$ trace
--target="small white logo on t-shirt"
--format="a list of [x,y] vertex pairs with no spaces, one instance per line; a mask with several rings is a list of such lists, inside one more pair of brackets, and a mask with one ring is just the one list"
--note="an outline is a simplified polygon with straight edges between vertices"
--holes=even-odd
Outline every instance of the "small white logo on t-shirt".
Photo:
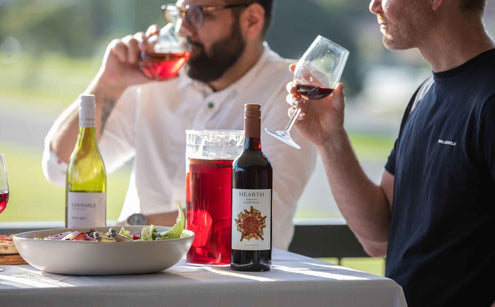
[[446,140],[438,139],[438,143],[440,144],[452,146],[456,146],[456,142],[454,141],[450,141]]

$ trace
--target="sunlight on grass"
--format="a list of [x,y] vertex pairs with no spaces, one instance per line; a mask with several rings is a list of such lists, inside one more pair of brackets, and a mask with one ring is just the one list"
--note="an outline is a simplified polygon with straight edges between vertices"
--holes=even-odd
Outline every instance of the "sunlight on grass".
[[62,110],[72,101],[76,98],[79,93],[83,92],[99,68],[100,60],[92,59],[75,59],[55,54],[44,55],[35,58],[27,54],[22,54],[15,62],[3,61],[2,58],[7,56],[0,53],[0,94],[0,102],[7,104],[14,104],[18,107],[29,108],[38,108],[43,110],[52,109]]
[[[65,217],[65,188],[56,186],[48,182],[44,177],[41,167],[41,158],[42,154],[41,150],[3,143],[0,143],[0,152],[5,153],[9,183],[10,191],[10,198],[6,209],[0,216],[0,222],[11,221],[63,221]],[[107,182],[108,186],[107,201],[107,220],[116,220],[120,212],[128,185],[130,170],[125,168],[108,176]]]
[[[380,276],[384,276],[385,270],[385,258],[342,258],[341,265],[346,267],[376,275]],[[335,264],[339,263],[338,262],[337,258],[317,258],[320,260],[331,263]]]
[[349,137],[351,141],[353,147],[359,160],[376,161],[386,161],[386,159],[390,153],[393,147],[395,139],[393,137],[376,135],[374,134],[366,134],[353,132],[349,132]]

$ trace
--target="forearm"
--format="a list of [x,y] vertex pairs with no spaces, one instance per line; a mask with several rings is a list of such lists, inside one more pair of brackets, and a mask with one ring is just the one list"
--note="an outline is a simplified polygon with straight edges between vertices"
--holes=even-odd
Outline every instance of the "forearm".
[[[79,128],[79,105],[77,100],[67,109],[55,123],[56,127],[51,143],[51,148],[58,157],[64,161],[68,162],[77,140]],[[103,132],[107,120],[117,101],[125,89],[117,84],[113,84],[106,81],[98,74],[84,93],[89,94],[94,94],[96,99],[96,135],[98,141]]]
[[343,130],[323,145],[319,146],[319,151],[326,170],[327,175],[334,197],[341,212],[350,227],[367,250],[368,244],[378,244],[386,246],[390,221],[390,214],[388,202],[381,187],[373,183],[366,175],[361,167],[357,158],[352,149],[351,144],[346,132]]

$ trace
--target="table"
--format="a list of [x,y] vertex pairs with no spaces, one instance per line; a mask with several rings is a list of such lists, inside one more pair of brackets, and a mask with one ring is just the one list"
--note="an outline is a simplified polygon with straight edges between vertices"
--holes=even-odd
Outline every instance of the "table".
[[241,272],[231,271],[228,266],[218,267],[189,265],[183,260],[168,270],[155,274],[108,276],[73,276],[44,273],[28,265],[4,265],[5,271],[0,272],[0,305],[15,306],[169,306],[177,307],[192,306],[295,306],[365,306],[369,307],[406,306],[402,288],[392,280],[324,262],[285,251],[273,250],[272,270],[268,272]]

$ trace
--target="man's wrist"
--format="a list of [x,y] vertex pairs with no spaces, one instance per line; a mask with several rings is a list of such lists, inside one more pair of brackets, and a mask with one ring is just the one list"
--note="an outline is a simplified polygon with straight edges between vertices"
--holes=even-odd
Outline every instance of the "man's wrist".
[[113,97],[117,99],[121,96],[127,87],[126,85],[121,82],[119,78],[112,78],[108,77],[101,69],[93,80],[89,87],[89,89],[93,94],[97,94],[102,95]]
[[330,150],[330,149],[340,145],[344,142],[346,142],[342,140],[347,140],[348,138],[347,132],[346,132],[344,128],[342,128],[336,132],[329,135],[323,140],[318,144],[316,145],[319,151],[326,151]]

